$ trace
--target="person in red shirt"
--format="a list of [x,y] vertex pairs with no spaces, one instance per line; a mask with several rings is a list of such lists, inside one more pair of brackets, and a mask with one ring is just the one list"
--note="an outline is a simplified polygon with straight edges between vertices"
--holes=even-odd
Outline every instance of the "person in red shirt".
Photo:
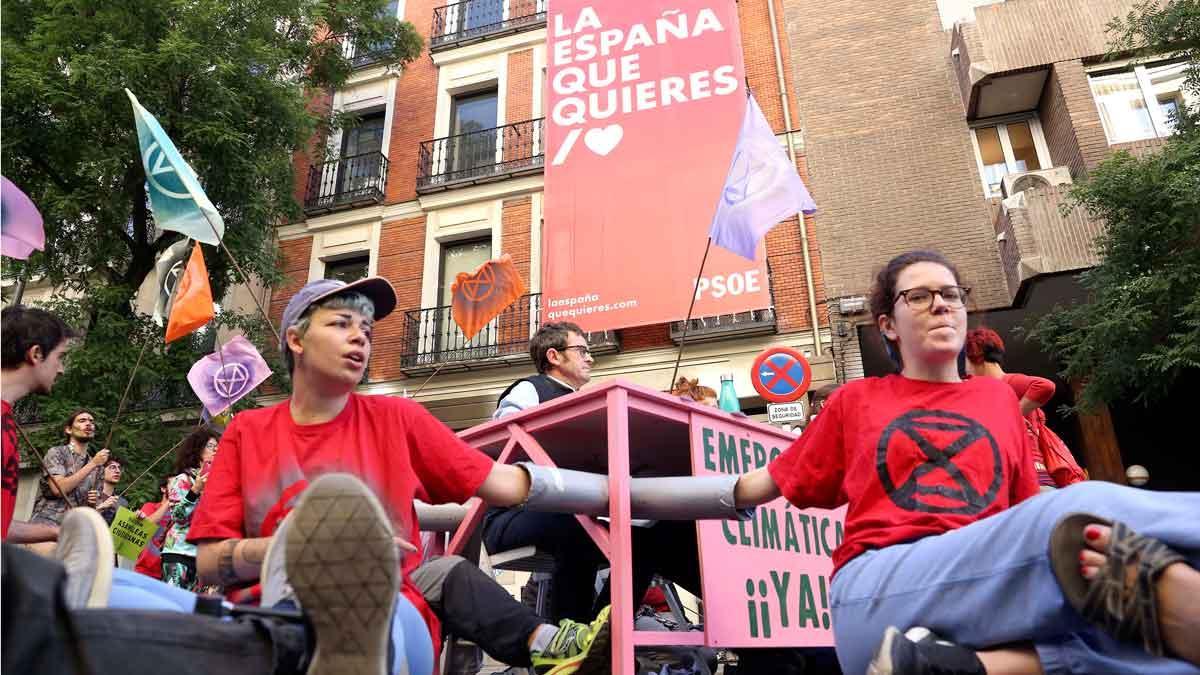
[[[1159,495],[1094,480],[1038,496],[1032,450],[1017,397],[1006,383],[988,377],[960,377],[958,361],[966,335],[968,293],[954,265],[934,251],[913,251],[894,258],[878,275],[870,303],[877,325],[901,369],[898,374],[849,382],[834,392],[813,424],[769,466],[741,477],[734,492],[738,508],[764,503],[782,495],[797,508],[847,506],[844,541],[833,554],[832,609],[838,656],[844,673],[936,673],[1055,672],[1070,665],[1071,672],[1180,672],[1187,664],[1153,655],[1082,621],[1068,587],[1078,582],[1098,583],[1108,555],[1122,556],[1107,544],[1127,536],[1118,526],[1080,525],[1067,533],[1083,542],[1067,559],[1049,549],[1061,520],[1077,511],[1118,518],[1150,539],[1140,556],[1171,546],[1200,561],[1200,494]],[[1150,605],[1151,623],[1161,621],[1166,647],[1178,657],[1198,664],[1200,655],[1185,636],[1200,630],[1200,615],[1179,600],[1200,595],[1200,573],[1172,555],[1157,584],[1158,616]]]
[[158,529],[137,559],[134,570],[149,577],[161,580],[162,576],[161,561],[161,551],[166,535],[172,524],[169,512],[170,503],[167,497],[167,487],[170,477],[162,476],[159,482],[160,501],[154,502],[147,502],[139,509],[138,516],[142,519],[147,519],[159,525]]
[[[293,382],[292,397],[274,406],[240,412],[223,434],[206,489],[193,515],[188,540],[197,544],[197,568],[201,583],[228,586],[257,582],[262,570],[283,563],[296,600],[305,609],[334,594],[345,599],[341,609],[309,617],[317,632],[319,662],[323,645],[369,645],[364,664],[386,658],[388,634],[398,637],[386,617],[411,605],[425,622],[424,635],[403,635],[406,646],[424,638],[435,655],[442,623],[457,636],[472,640],[499,661],[557,674],[607,672],[607,607],[591,625],[565,620],[556,628],[545,623],[470,562],[453,555],[422,563],[414,498],[430,503],[461,503],[475,496],[492,505],[515,506],[528,499],[530,476],[519,466],[500,464],[465,443],[420,405],[402,397],[360,395],[355,392],[370,359],[374,324],[392,312],[397,302],[391,284],[380,277],[348,284],[328,279],[311,282],[294,295],[282,315],[281,346]],[[292,508],[305,503],[336,511],[341,500],[349,510],[359,509],[366,521],[347,524],[332,518],[287,518]],[[379,532],[391,530],[404,550],[399,570],[371,560]],[[380,574],[399,576],[400,602],[361,592],[367,581],[383,583]],[[265,584],[261,593],[264,606],[293,601],[287,588]],[[350,474],[365,483],[366,496],[324,474]],[[326,648],[325,660],[363,658],[363,653],[347,656]],[[409,671],[418,674],[433,664],[413,665],[411,649]],[[387,518],[379,524],[368,517],[377,510]],[[287,540],[286,555],[272,541]]]
[[966,340],[967,368],[971,375],[989,377],[1001,380],[1010,386],[1019,400],[1020,409],[1027,422],[1027,429],[1033,438],[1032,444],[1034,464],[1040,486],[1043,490],[1066,486],[1082,479],[1082,470],[1077,471],[1076,476],[1065,476],[1061,483],[1048,470],[1042,450],[1037,441],[1038,434],[1048,429],[1045,425],[1045,416],[1041,409],[1050,401],[1056,390],[1055,384],[1049,379],[1017,373],[1006,373],[1002,366],[1005,353],[1004,342],[996,332],[987,328],[980,327],[970,330]]
[[65,366],[63,358],[75,333],[59,318],[45,310],[17,305],[4,308],[0,321],[3,337],[2,352],[2,445],[3,455],[0,530],[5,541],[16,544],[25,544],[57,541],[59,527],[48,524],[38,524],[13,520],[16,502],[20,465],[17,424],[13,414],[13,406],[28,394],[49,394],[57,378],[64,372]]

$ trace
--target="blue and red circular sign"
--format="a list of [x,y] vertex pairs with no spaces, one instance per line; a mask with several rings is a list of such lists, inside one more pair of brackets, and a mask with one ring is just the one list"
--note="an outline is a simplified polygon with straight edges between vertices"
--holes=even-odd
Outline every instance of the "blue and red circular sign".
[[804,355],[795,350],[784,347],[773,347],[766,350],[756,358],[752,366],[751,381],[755,389],[763,399],[773,403],[785,403],[794,401],[802,397],[809,387],[812,380],[812,370]]

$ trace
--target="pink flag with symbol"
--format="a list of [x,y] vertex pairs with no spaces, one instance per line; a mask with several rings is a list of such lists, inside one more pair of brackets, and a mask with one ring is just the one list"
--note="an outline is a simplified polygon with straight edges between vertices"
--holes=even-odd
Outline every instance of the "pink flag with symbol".
[[232,339],[217,352],[204,357],[195,363],[190,370],[187,379],[193,390],[211,415],[217,415],[251,392],[271,374],[271,369],[252,344],[241,335]]
[[33,250],[45,250],[45,236],[42,216],[29,197],[8,179],[0,176],[0,254],[16,259],[27,260]]

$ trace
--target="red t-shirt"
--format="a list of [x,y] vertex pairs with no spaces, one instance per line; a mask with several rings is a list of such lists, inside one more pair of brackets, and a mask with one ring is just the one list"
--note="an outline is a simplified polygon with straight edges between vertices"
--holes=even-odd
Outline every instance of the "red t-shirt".
[[0,499],[0,538],[7,538],[7,533],[14,514],[19,482],[20,461],[18,447],[16,424],[13,415],[13,406],[7,401],[2,401],[2,481]]
[[[271,407],[240,412],[222,436],[208,483],[192,519],[188,541],[270,536],[309,481],[325,473],[344,472],[355,474],[372,488],[391,517],[395,533],[420,548],[419,526],[413,502],[415,498],[432,504],[464,502],[476,493],[493,467],[493,460],[465,443],[420,405],[403,397],[351,395],[344,410],[330,422],[301,426],[292,421],[288,400]],[[411,573],[422,560],[421,551],[403,556],[403,594],[423,615],[437,646],[441,629],[435,615],[411,581]]]
[[1027,398],[1042,406],[1049,402],[1056,390],[1055,384],[1050,379],[1016,373],[1006,373],[1002,380],[1012,388],[1018,399]]
[[[164,516],[163,520],[167,525],[160,523],[157,531],[140,554],[136,562],[134,571],[161,580],[161,549],[165,534],[170,522],[169,514]],[[160,506],[162,502],[146,502],[139,511],[140,515],[149,518]]]
[[854,381],[843,386],[830,397],[814,423],[767,469],[787,500],[798,507],[834,508],[848,502],[843,543],[833,553],[834,571],[865,550],[878,549],[953,530],[1006,509],[1038,492],[1028,435],[1012,389],[999,380],[978,376],[959,383],[933,383],[891,375]]

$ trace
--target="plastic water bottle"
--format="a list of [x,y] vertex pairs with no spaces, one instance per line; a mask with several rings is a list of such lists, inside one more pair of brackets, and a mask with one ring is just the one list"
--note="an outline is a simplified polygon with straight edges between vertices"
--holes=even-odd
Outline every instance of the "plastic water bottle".
[[741,412],[739,400],[734,387],[733,378],[733,374],[723,374],[721,377],[721,389],[719,395],[718,404],[721,409],[727,412],[734,413]]

